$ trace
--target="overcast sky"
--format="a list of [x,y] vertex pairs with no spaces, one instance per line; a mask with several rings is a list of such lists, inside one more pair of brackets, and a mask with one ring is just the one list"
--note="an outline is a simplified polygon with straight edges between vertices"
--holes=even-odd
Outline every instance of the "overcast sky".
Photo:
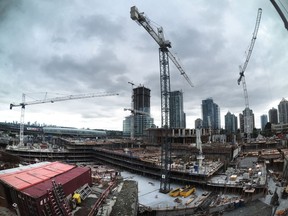
[[[160,76],[158,52],[158,46],[146,30],[130,18],[130,8],[135,5],[155,24],[155,28],[163,26],[165,37],[172,42],[171,52],[177,56],[194,85],[193,89],[180,74],[170,60],[171,91],[182,90],[184,94],[184,110],[186,114],[187,128],[194,128],[195,119],[202,118],[201,107],[202,100],[211,97],[221,110],[221,126],[224,127],[224,115],[229,111],[238,117],[245,107],[242,85],[238,85],[239,67],[245,61],[255,25],[258,8],[262,8],[262,17],[257,39],[245,75],[249,98],[249,104],[255,115],[256,126],[260,128],[260,116],[273,107],[277,108],[282,98],[287,98],[288,82],[287,64],[288,56],[288,33],[279,15],[269,0],[243,0],[239,1],[225,0],[176,0],[172,1],[132,0],[113,1],[81,0],[0,0],[0,122],[20,122],[20,107],[9,109],[9,103],[22,103],[22,93],[26,93],[26,102],[45,98],[45,91],[51,97],[89,93],[113,92],[120,95],[56,102],[58,103],[26,106],[25,121],[81,128],[90,128],[122,130],[123,119],[131,113],[123,109],[131,106],[131,85],[127,82],[133,82],[135,86],[143,85],[151,90],[151,113],[157,126],[161,126]],[[283,4],[288,1],[281,0]]]

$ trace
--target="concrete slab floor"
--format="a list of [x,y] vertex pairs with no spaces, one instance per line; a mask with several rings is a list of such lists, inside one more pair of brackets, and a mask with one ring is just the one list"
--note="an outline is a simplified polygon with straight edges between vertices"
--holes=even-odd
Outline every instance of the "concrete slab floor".
[[[185,198],[179,197],[182,201],[181,203],[177,203],[174,201],[176,197],[172,197],[167,194],[160,193],[159,191],[160,187],[160,183],[159,179],[155,179],[147,177],[124,171],[120,173],[124,179],[132,179],[138,182],[138,192],[139,204],[155,209],[176,207],[185,207],[185,203],[191,198],[189,197]],[[281,199],[281,194],[283,187],[279,187],[278,188],[279,183],[275,182],[271,177],[268,180],[269,189],[274,193],[275,188],[278,187],[277,191],[279,198],[279,205],[276,210],[280,210],[288,208],[288,199]],[[265,208],[270,209],[273,207],[270,205],[271,197],[273,196],[268,193],[265,198],[261,198],[257,201],[261,202]],[[199,198],[205,191],[199,188],[196,188],[196,194]],[[171,188],[183,187],[184,185],[175,184],[171,184]],[[245,212],[244,208],[247,208],[242,206],[242,213]],[[231,215],[233,215],[232,210]],[[260,214],[258,215],[265,216]],[[238,214],[239,216],[239,211]],[[254,215],[255,216],[255,212]]]
[[[139,204],[149,207],[153,209],[161,208],[165,208],[170,207],[168,208],[179,207],[185,207],[185,203],[191,198],[190,196],[185,198],[181,197],[178,198],[182,200],[181,204],[174,201],[177,197],[172,197],[168,194],[164,194],[159,192],[160,187],[160,183],[159,179],[155,179],[147,177],[142,176],[128,172],[125,171],[120,173],[124,179],[130,179],[134,180],[138,182],[138,192]],[[200,188],[196,188],[196,190],[195,194],[199,197],[201,196],[204,191]],[[170,184],[172,191],[172,188],[183,187],[186,185],[174,184]],[[194,200],[197,201],[197,199]]]

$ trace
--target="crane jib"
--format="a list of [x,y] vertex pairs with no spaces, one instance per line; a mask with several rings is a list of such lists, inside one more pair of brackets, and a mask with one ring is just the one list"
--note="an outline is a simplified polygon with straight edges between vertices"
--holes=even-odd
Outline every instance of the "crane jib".
[[20,129],[20,136],[19,146],[23,146],[24,144],[24,112],[26,105],[33,105],[47,103],[51,103],[69,100],[83,99],[85,98],[100,97],[107,96],[120,95],[117,93],[92,93],[88,94],[72,95],[71,95],[60,97],[50,98],[46,98],[42,100],[38,100],[27,102],[25,102],[25,94],[22,94],[22,103],[16,104],[10,104],[10,109],[12,109],[14,107],[21,106],[21,110]]

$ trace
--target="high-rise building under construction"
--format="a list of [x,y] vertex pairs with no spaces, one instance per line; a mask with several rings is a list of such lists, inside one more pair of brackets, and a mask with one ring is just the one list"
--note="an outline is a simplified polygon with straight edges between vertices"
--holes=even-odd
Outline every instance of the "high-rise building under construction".
[[150,117],[150,92],[151,90],[143,86],[139,86],[139,87],[133,89],[132,102],[132,106],[131,115],[126,117],[124,121],[123,122],[123,136],[127,136],[131,135],[131,130],[133,130],[133,133],[135,137],[140,137],[144,135],[145,135],[145,129],[150,128],[152,127],[154,123],[154,119]]

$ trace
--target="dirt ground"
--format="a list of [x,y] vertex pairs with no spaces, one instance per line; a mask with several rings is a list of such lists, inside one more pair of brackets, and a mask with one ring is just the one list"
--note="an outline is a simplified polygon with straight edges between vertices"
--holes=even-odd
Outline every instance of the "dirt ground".
[[0,207],[0,215],[3,216],[16,216],[18,215],[14,212],[4,207]]

